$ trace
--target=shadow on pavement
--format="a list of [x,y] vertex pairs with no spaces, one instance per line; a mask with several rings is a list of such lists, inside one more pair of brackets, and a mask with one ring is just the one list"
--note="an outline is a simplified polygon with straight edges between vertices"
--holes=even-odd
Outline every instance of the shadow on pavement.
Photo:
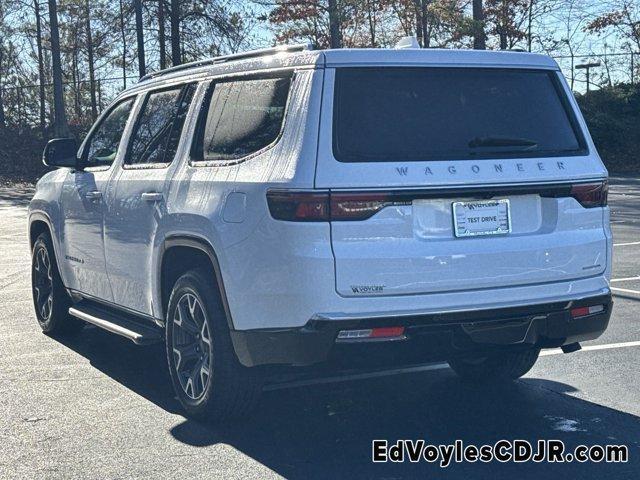
[[[286,478],[374,477],[399,478],[452,475],[458,478],[539,478],[543,475],[555,478],[562,474],[572,478],[640,478],[640,418],[598,405],[569,395],[579,393],[570,385],[537,378],[527,378],[503,387],[471,387],[464,384],[448,369],[364,380],[316,385],[265,392],[255,413],[251,418],[225,426],[214,426],[187,420],[172,428],[170,433],[176,440],[192,446],[203,447],[221,443],[229,445]],[[569,450],[580,444],[626,444],[630,450],[629,462],[625,464],[588,463],[555,464],[473,463],[456,464],[444,470],[437,465],[424,462],[376,464],[371,462],[371,443],[372,439],[384,439],[392,443],[399,439],[424,439],[427,443],[448,444],[460,438],[466,444],[491,444],[501,439],[525,439],[533,443],[540,439],[561,439]],[[95,328],[86,328],[82,335],[63,340],[65,345],[89,359],[93,366],[128,388],[169,412],[180,414],[181,410],[171,388],[162,345],[139,347]]]
[[27,206],[34,194],[34,187],[27,184],[18,184],[10,186],[0,186],[0,207],[5,206]]

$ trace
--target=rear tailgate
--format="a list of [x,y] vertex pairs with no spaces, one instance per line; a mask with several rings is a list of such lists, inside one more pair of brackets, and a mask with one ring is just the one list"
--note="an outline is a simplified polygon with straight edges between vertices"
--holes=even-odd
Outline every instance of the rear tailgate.
[[[348,79],[363,92],[360,105],[354,100],[360,93],[346,86],[336,94],[349,97],[348,113],[341,118],[333,99],[336,70],[327,68],[315,187],[332,191],[331,236],[336,268],[336,289],[342,296],[399,295],[459,291],[563,281],[602,274],[606,267],[606,240],[601,203],[588,200],[603,193],[600,187],[607,173],[594,150],[579,114],[573,114],[574,100],[566,95],[566,87],[553,71],[531,70],[532,78],[518,76],[518,71],[496,76],[495,70],[477,69],[473,85],[484,95],[480,109],[467,108],[479,99],[467,95],[468,78],[448,78],[439,71],[435,82],[441,85],[454,84],[453,95],[431,87],[443,101],[422,98],[415,79],[403,82],[401,70],[364,81],[356,75]],[[464,221],[474,222],[473,208],[479,208],[489,227],[464,232]],[[531,98],[545,93],[551,87],[558,97],[527,104],[520,94],[524,91]],[[497,98],[505,98],[515,112],[486,101],[495,92]],[[499,232],[491,219],[496,211],[505,228]],[[397,105],[407,113],[406,119],[390,113]],[[466,139],[477,141],[470,152],[464,151]],[[384,99],[388,82],[394,85],[393,95]],[[512,84],[500,85],[501,77],[513,80]],[[504,200],[499,212],[491,202]],[[434,105],[433,112],[422,115],[429,105]],[[530,125],[536,126],[533,132],[521,132]],[[456,146],[452,153],[445,150],[447,144]],[[477,78],[484,78],[486,85],[478,85]],[[446,116],[434,110],[446,108]],[[333,143],[341,136],[343,145]],[[556,123],[549,126],[549,114]]]

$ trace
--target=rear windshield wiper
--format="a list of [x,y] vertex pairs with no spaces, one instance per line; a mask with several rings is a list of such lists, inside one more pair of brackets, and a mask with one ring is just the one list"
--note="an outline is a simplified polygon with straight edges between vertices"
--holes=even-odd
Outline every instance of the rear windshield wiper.
[[476,137],[469,141],[467,145],[471,148],[492,147],[533,147],[537,146],[537,142],[524,138],[515,138],[494,136],[496,137]]

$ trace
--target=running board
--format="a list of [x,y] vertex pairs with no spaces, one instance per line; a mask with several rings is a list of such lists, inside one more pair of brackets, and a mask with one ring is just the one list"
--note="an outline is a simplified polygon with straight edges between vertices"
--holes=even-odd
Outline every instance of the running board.
[[156,343],[162,341],[162,332],[160,328],[151,325],[147,325],[133,319],[133,316],[129,316],[106,308],[82,302],[69,308],[69,314],[77,318],[110,332],[127,338],[138,345],[146,345]]

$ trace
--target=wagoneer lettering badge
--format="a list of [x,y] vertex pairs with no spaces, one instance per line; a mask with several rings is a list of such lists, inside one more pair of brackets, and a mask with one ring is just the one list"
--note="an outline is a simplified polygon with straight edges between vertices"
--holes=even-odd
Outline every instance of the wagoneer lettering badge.
[[[526,175],[527,171],[526,167],[521,163],[516,163],[508,170],[505,169],[505,164],[501,163],[494,163],[490,168],[484,165],[474,164],[469,167],[469,171],[474,174],[479,174],[489,168],[496,173],[514,173]],[[450,175],[455,175],[459,172],[461,167],[455,164],[441,166],[424,167],[423,171],[425,175],[431,176],[438,173],[446,173]],[[534,168],[539,171],[546,171],[549,169],[560,171],[566,169],[564,161],[554,161],[549,163],[537,162]],[[410,174],[411,166],[403,166],[401,167],[395,167],[395,172],[400,176],[406,176]]]

